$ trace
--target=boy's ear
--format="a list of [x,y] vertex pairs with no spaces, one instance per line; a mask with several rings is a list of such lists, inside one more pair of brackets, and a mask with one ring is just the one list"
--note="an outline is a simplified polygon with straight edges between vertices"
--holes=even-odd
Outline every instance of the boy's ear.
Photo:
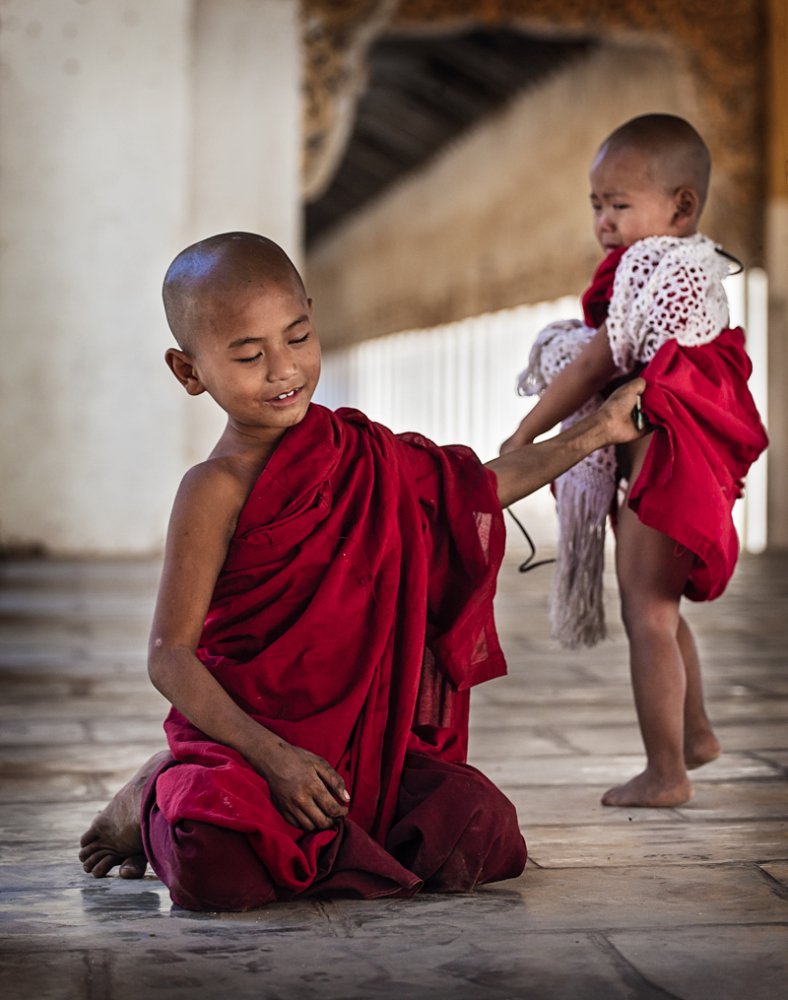
[[201,381],[191,358],[186,352],[178,349],[170,348],[165,352],[165,361],[179,382],[190,395],[198,395],[205,391],[205,387]]
[[688,223],[696,223],[700,210],[700,199],[698,194],[693,188],[686,186],[682,186],[677,189],[674,194],[675,211],[673,220],[674,224],[682,225]]

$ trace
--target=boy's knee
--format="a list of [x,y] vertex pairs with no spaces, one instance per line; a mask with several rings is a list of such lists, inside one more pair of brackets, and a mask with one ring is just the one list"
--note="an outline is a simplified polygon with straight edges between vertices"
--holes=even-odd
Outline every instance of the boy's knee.
[[173,902],[187,909],[201,911],[242,911],[261,907],[276,900],[276,890],[263,863],[251,848],[244,834],[205,823],[185,820],[170,827],[164,844],[159,836],[158,855],[152,865],[168,887]]
[[526,859],[526,851],[514,805],[489,779],[469,765],[451,764],[419,755],[408,755],[400,803],[402,810],[401,820],[394,827],[388,846],[405,865],[425,880],[425,888],[431,891],[456,892],[470,891],[477,884],[515,877],[522,872]]

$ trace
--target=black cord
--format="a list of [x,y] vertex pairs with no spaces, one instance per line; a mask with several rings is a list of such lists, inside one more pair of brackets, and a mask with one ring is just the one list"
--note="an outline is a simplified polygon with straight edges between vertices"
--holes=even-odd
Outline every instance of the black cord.
[[520,565],[517,570],[521,573],[525,573],[541,566],[547,565],[556,562],[554,558],[540,560],[533,562],[536,552],[535,546],[527,530],[510,508],[506,508],[508,513],[514,521],[522,533],[527,543],[531,550],[530,554]]
[[738,275],[744,271],[744,265],[737,257],[716,245],[715,249],[717,253],[736,265],[737,269],[729,271],[728,277]]

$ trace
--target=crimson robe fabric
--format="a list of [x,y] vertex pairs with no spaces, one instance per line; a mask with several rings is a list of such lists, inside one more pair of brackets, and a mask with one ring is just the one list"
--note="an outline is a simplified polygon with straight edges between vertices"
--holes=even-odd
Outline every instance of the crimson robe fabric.
[[[466,761],[469,687],[506,672],[493,621],[492,600],[504,543],[504,529],[494,478],[469,449],[459,446],[440,448],[418,435],[396,435],[353,410],[330,411],[313,403],[303,421],[285,434],[246,501],[216,586],[197,655],[246,713],[288,742],[322,756],[344,777],[352,798],[348,817],[339,829],[307,833],[289,824],[273,805],[267,783],[235,750],[210,740],[173,708],[164,724],[175,764],[155,776],[155,808],[169,824],[206,823],[243,833],[283,897],[308,891],[316,880],[328,887],[335,866],[340,890],[350,868],[354,890],[368,896],[416,889],[419,880],[390,857],[383,846],[395,820],[406,753],[453,763]],[[342,851],[351,860],[333,864]]]
[[[738,558],[739,544],[732,517],[733,503],[742,495],[743,481],[750,466],[769,443],[747,383],[753,367],[745,349],[745,334],[740,328],[723,330],[710,344],[688,347],[668,339],[638,374],[647,381],[642,407],[654,430],[641,472],[630,493],[629,504],[642,522],[675,540],[697,557],[684,594],[692,600],[711,600],[722,594],[732,575]],[[605,321],[619,261],[627,248],[617,248],[602,260],[583,299],[585,322],[597,328]]]
[[619,247],[609,252],[600,263],[594,273],[591,283],[582,296],[582,305],[585,324],[593,329],[597,329],[606,321],[609,305],[612,297],[616,270],[621,258],[629,247]]

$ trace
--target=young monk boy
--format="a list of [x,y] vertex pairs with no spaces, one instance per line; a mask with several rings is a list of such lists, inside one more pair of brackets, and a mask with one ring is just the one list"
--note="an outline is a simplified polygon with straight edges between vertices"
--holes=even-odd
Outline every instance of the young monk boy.
[[397,436],[353,410],[331,411],[310,403],[320,371],[320,351],[303,282],[282,249],[262,236],[232,232],[190,246],[173,261],[163,285],[166,314],[178,346],[167,351],[166,362],[190,396],[207,391],[227,414],[227,426],[208,460],[186,473],[174,504],[150,643],[149,676],[173,706],[165,724],[170,751],[154,756],[96,818],[81,841],[84,870],[102,878],[117,864],[123,877],[141,877],[149,861],[177,904],[195,910],[241,910],[309,895],[406,896],[419,890],[458,891],[520,874],[527,856],[513,806],[487,778],[466,763],[469,687],[506,671],[493,622],[492,600],[505,538],[500,508],[537,489],[599,446],[637,437],[630,415],[643,383],[635,380],[590,418],[556,438],[512,452],[483,466],[464,446],[439,448],[418,435]]

